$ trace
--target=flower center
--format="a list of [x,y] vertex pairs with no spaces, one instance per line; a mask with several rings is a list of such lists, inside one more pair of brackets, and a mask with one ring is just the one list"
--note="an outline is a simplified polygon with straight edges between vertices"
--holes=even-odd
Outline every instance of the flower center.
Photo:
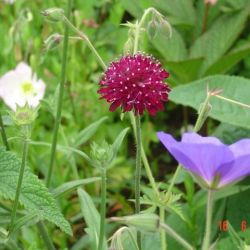
[[35,91],[33,86],[32,83],[28,82],[24,82],[23,84],[22,82],[21,88],[24,94],[26,95],[30,95],[34,94]]

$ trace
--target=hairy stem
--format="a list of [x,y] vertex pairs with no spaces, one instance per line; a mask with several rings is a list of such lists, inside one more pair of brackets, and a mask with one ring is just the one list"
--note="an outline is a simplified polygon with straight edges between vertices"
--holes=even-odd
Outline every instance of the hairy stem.
[[202,250],[208,250],[210,245],[211,229],[212,216],[213,200],[213,191],[210,189],[208,189],[207,203],[206,220],[206,225],[205,234],[203,242]]
[[[166,238],[165,230],[162,227],[160,230],[161,246],[161,250],[165,250],[167,249]],[[165,209],[162,205],[162,207],[160,207],[160,221],[161,223],[165,223]]]
[[[137,147],[136,154],[136,161],[135,180],[135,213],[138,214],[140,213],[140,188],[141,170],[141,151],[142,147],[141,134],[141,130],[140,117],[138,114],[135,118],[136,132],[136,143]],[[140,250],[141,248],[141,236],[140,232],[137,232],[137,243]]]
[[[57,109],[54,127],[53,132],[53,136],[52,143],[50,160],[48,173],[46,182],[46,186],[49,187],[53,170],[54,163],[55,159],[57,142],[58,132],[61,121],[61,116],[63,100],[64,90],[64,86],[66,77],[67,59],[68,47],[68,43],[69,29],[67,25],[65,25],[64,36],[63,51],[63,55],[61,73],[61,77],[59,89],[59,96],[57,102]],[[68,0],[67,15],[69,19],[72,3],[72,0]]]
[[10,149],[9,146],[5,130],[2,118],[2,116],[0,113],[0,126],[2,139],[3,143],[6,148],[6,150],[9,150]]
[[37,224],[39,231],[48,250],[56,250],[52,242],[45,226],[43,222],[41,221],[40,220]]
[[93,53],[96,57],[98,61],[104,70],[106,70],[106,65],[99,54],[96,50],[95,48],[89,39],[84,33],[79,30],[71,23],[67,17],[64,17],[64,21],[65,25],[73,31],[84,41],[85,41],[88,46]]
[[106,170],[107,169],[103,168],[101,170],[101,180],[102,178],[101,185],[101,210],[100,215],[101,213],[100,226],[100,232],[99,239],[98,250],[102,250],[104,249],[103,244],[104,244],[104,240],[106,232],[106,224],[105,220],[106,216]]
[[181,245],[186,249],[189,250],[194,250],[194,247],[193,247],[184,239],[176,232],[170,227],[166,224],[165,223],[161,223],[160,226],[162,228],[166,231],[166,233],[174,239]]
[[21,165],[19,173],[18,181],[17,186],[14,203],[11,215],[10,229],[10,233],[12,230],[15,222],[17,210],[19,202],[19,197],[21,192],[21,188],[24,174],[26,162],[28,150],[28,138],[25,137],[23,141],[22,154],[22,158]]

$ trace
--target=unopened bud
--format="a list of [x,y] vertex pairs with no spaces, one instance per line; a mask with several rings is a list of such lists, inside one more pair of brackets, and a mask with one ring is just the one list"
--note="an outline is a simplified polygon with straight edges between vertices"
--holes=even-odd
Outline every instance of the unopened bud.
[[154,232],[158,230],[160,225],[160,221],[158,216],[156,214],[144,213],[142,214],[138,214],[129,216],[119,217],[114,217],[109,220],[114,221],[124,224],[125,224],[129,226],[133,226],[139,230],[149,232]]
[[64,16],[64,10],[59,8],[52,8],[42,11],[41,12],[42,15],[45,16],[48,21],[53,22],[58,22],[63,20]]
[[44,49],[46,52],[54,50],[59,46],[62,40],[63,36],[57,33],[55,34],[53,34],[47,38],[44,42]]
[[157,24],[156,20],[152,20],[148,23],[147,28],[147,33],[150,39],[154,39],[157,34],[159,29],[158,28],[158,22]]
[[159,32],[161,32],[161,34],[168,38],[171,38],[172,34],[172,30],[171,26],[167,20],[163,18],[162,18],[159,23]]

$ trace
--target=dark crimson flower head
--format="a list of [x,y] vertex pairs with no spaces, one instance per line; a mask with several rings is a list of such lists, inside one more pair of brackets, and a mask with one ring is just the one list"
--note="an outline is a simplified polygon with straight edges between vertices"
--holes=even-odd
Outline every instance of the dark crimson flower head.
[[170,90],[169,86],[164,81],[169,75],[169,73],[163,69],[160,63],[150,56],[139,53],[135,55],[126,55],[119,60],[111,63],[100,82],[100,88],[98,91],[102,98],[106,99],[111,105],[109,110],[114,111],[121,105],[123,112],[127,112],[133,109],[136,115],[142,115],[146,108],[151,115],[155,115],[156,112],[163,109],[163,102],[167,101]]

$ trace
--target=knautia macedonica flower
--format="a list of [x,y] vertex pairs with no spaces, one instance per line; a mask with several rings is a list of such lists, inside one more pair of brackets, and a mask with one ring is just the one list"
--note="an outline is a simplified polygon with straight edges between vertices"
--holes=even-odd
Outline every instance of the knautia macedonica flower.
[[27,105],[35,109],[39,104],[40,100],[43,98],[45,91],[45,85],[42,80],[38,80],[36,74],[32,74],[32,69],[25,63],[22,62],[17,65],[16,69],[8,72],[0,78],[0,97],[5,103],[8,106],[14,111],[16,111],[17,107],[23,107]]
[[182,166],[195,175],[200,180],[202,180],[202,184],[209,188],[219,188],[235,182],[250,174],[250,139],[243,139],[231,145],[225,145],[218,139],[214,137],[203,137],[195,133],[185,133],[180,142],[175,140],[172,136],[163,132],[158,132],[157,136],[167,149]]
[[100,88],[98,92],[102,95],[100,97],[105,99],[111,104],[110,111],[116,110],[119,106],[122,107],[123,112],[134,110],[136,115],[142,115],[146,108],[150,114],[153,115],[164,107],[163,102],[168,101],[168,94],[170,90],[169,86],[163,81],[170,75],[167,71],[163,69],[160,63],[150,56],[139,53],[135,55],[128,55],[124,56],[117,61],[111,63],[100,82]]

